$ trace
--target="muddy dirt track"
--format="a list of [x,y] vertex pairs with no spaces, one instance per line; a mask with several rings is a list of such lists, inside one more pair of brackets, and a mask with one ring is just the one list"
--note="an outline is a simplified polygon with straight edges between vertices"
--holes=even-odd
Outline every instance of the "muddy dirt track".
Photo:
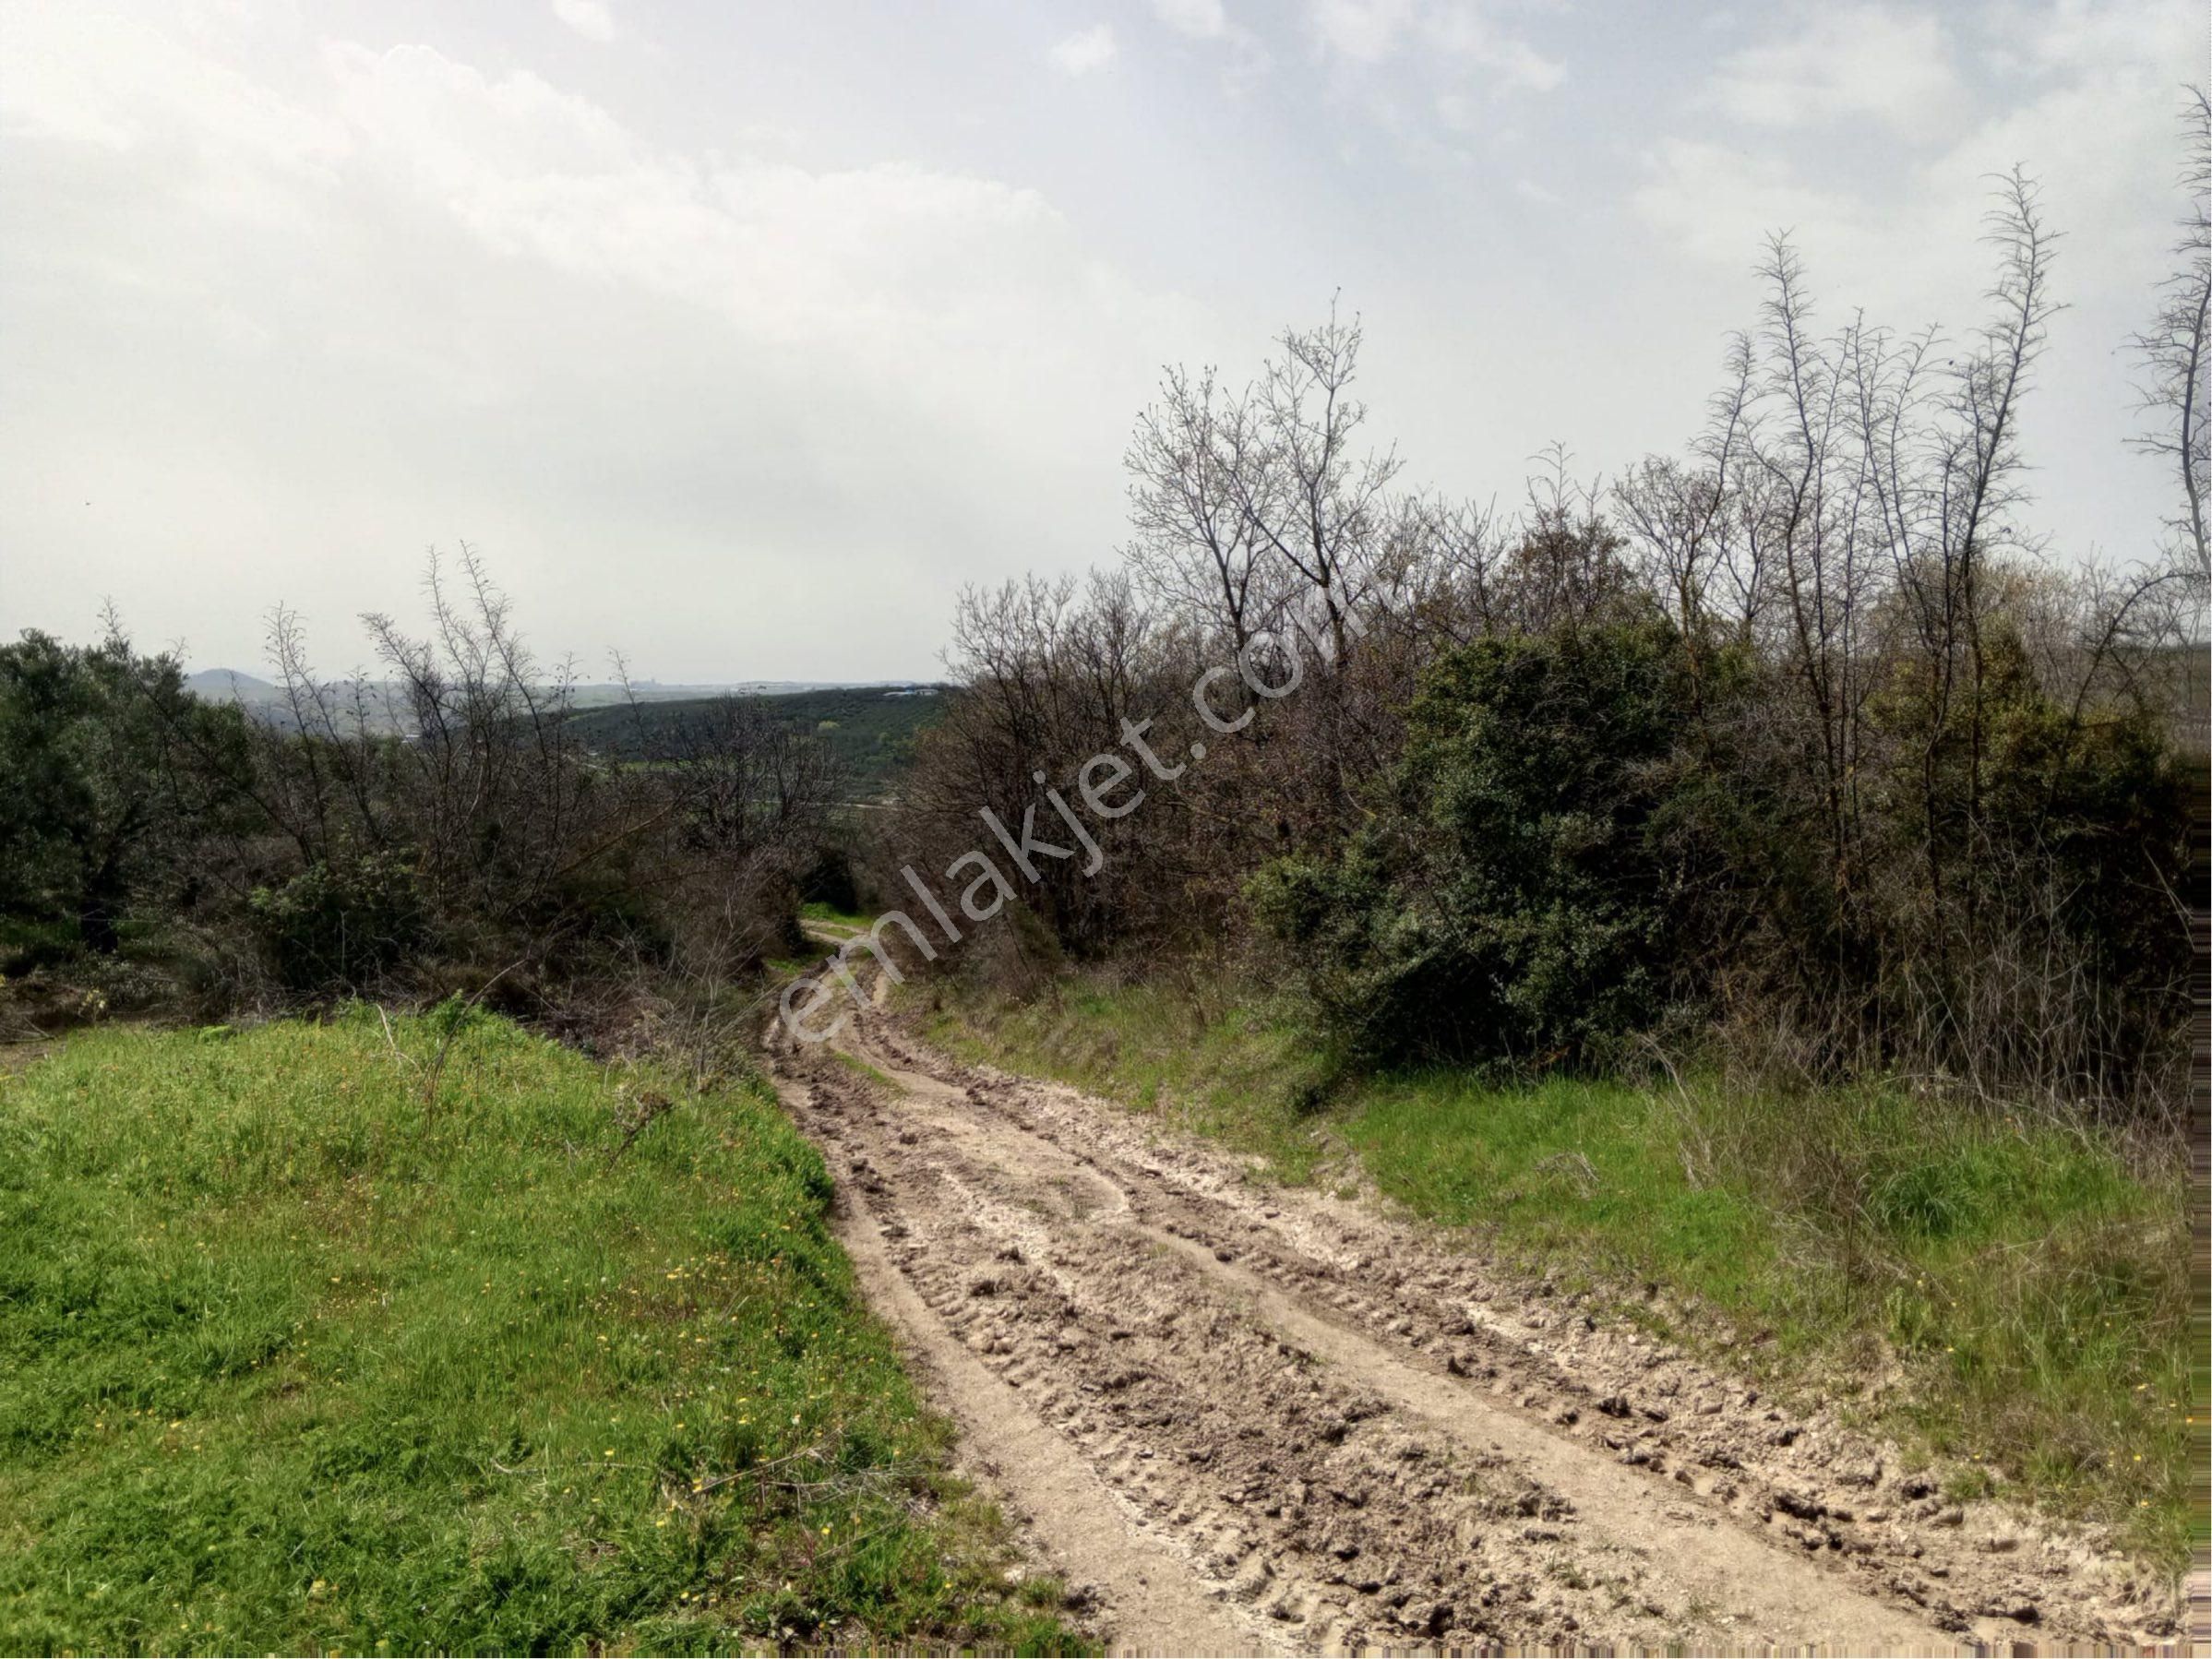
[[2176,1648],[2181,1608],[2170,1585],[1996,1504],[1953,1505],[1932,1482],[1823,1414],[1799,1416],[1567,1296],[1326,1196],[1255,1185],[1234,1157],[1165,1139],[1129,1115],[1063,1088],[948,1061],[874,1009],[847,1022],[830,1052],[780,1041],[773,1060],[786,1105],[826,1153],[840,1188],[840,1225],[873,1302],[903,1335],[926,1385],[962,1426],[966,1464],[1017,1515],[1043,1561],[1083,1594],[1101,1637],[1121,1652],[1825,1651],[1858,1653]]

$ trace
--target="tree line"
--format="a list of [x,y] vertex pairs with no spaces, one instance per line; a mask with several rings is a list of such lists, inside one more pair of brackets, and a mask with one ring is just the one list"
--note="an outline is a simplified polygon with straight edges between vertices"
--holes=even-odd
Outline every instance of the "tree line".
[[1128,816],[1091,825],[1106,856],[1094,875],[1058,864],[1024,888],[1015,925],[968,942],[976,961],[1023,981],[1069,956],[1173,973],[1208,957],[1298,985],[1321,1029],[1352,1060],[1593,1067],[1711,1041],[1809,1078],[1904,1072],[1946,1086],[2170,1115],[2180,1103],[2191,989],[2189,803],[2201,790],[2206,526],[2206,106],[2198,95],[2189,118],[2192,208],[2154,326],[2135,340],[2149,420],[2139,443],[2169,462],[2178,505],[2163,546],[2124,568],[2056,553],[2031,528],[2020,419],[2059,301],[2056,238],[2025,173],[1998,182],[1984,233],[1994,264],[1985,319],[1963,338],[1822,318],[1804,262],[1784,236],[1765,248],[1760,315],[1730,345],[1706,424],[1682,455],[1647,458],[1608,483],[1580,482],[1556,448],[1513,509],[1407,487],[1396,454],[1369,441],[1356,316],[1285,332],[1249,385],[1172,368],[1128,446],[1130,534],[1118,560],[1081,581],[1034,578],[960,595],[949,662],[963,691],[924,742],[883,841],[885,865],[936,866],[971,839],[979,809],[1010,822],[1139,721],[1163,755],[1205,752]]
[[[1805,266],[1786,237],[1765,248],[1760,315],[1730,342],[1705,425],[1685,450],[1587,483],[1555,447],[1511,507],[1411,487],[1357,393],[1357,317],[1285,331],[1249,383],[1173,368],[1128,444],[1129,536],[1117,559],[1081,580],[1035,577],[958,596],[948,658],[955,686],[873,836],[881,894],[960,864],[986,822],[1018,826],[1136,731],[1144,744],[1142,807],[1085,819],[1082,859],[1046,859],[1013,885],[1005,925],[963,931],[968,965],[1029,982],[1070,956],[1173,974],[1226,965],[1297,986],[1330,1043],[1359,1064],[1463,1060],[1589,1068],[1709,1042],[1811,1078],[1902,1071],[1938,1084],[2170,1114],[2179,1099],[2191,981],[2189,806],[2201,793],[2206,516],[2207,122],[2201,94],[2188,121],[2191,210],[2137,353],[2146,417],[2137,444],[2167,463],[2176,505],[2162,545],[2126,567],[2073,560],[2033,531],[2020,419],[2059,301],[2056,241],[2025,174],[2001,181],[1984,230],[1994,267],[1985,318],[1962,338],[1821,317]],[[0,650],[0,973],[89,961],[115,987],[145,975],[211,1006],[371,988],[606,984],[642,962],[721,979],[799,945],[800,898],[853,899],[835,761],[819,743],[738,700],[637,716],[621,743],[576,715],[568,668],[536,662],[482,565],[469,551],[427,571],[428,628],[365,618],[381,677],[321,678],[291,613],[272,618],[273,718],[193,698],[172,657],[138,653],[117,625],[90,648],[32,633]]]
[[161,1002],[181,996],[214,1011],[257,1001],[385,990],[478,994],[494,982],[514,1001],[659,968],[720,982],[800,943],[795,918],[806,882],[818,878],[843,781],[827,749],[747,700],[702,701],[648,721],[634,701],[628,741],[608,745],[604,714],[589,729],[577,721],[571,669],[536,662],[481,561],[465,546],[456,562],[432,556],[424,583],[430,627],[417,635],[384,614],[364,618],[381,675],[329,681],[313,668],[295,614],[277,611],[268,642],[280,695],[257,714],[194,696],[173,655],[138,653],[113,616],[102,643],[72,648],[35,630],[0,650],[0,936],[11,971]]

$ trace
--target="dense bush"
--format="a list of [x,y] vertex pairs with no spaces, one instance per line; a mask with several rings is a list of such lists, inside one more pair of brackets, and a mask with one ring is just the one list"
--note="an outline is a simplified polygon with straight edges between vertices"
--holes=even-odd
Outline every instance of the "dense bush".
[[1783,691],[1741,650],[1702,651],[1656,614],[1640,620],[1486,638],[1439,658],[1408,709],[1403,756],[1339,852],[1272,860],[1248,885],[1255,917],[1293,956],[1321,1015],[1349,1053],[1376,1061],[1491,1057],[1542,1064],[1602,1062],[1668,1013],[1798,1009],[1820,1032],[1802,1058],[1820,1070],[1935,1062],[1959,1072],[2031,1076],[2094,1098],[2128,1094],[2164,1051],[2191,958],[2159,873],[2180,867],[2188,817],[2167,737],[2146,709],[2105,706],[2092,718],[2046,694],[2016,638],[1993,628],[1983,690],[1981,755],[1939,751],[1932,791],[1924,771],[1928,720],[1907,690],[1875,698],[1860,774],[1867,865],[1843,882],[1823,850],[1818,807],[1776,768],[1774,707]]
[[1443,656],[1429,672],[1410,711],[1406,746],[1382,810],[1337,859],[1285,859],[1266,866],[1250,887],[1257,915],[1302,961],[1322,1013],[1356,1052],[1373,1058],[1510,1056],[1541,1062],[1590,1059],[1657,1019],[1681,970],[1683,846],[1661,832],[1683,782],[1676,759],[1692,712],[1686,655],[1674,627],[1656,616],[1638,623],[1484,639]]
[[391,854],[373,853],[335,867],[318,863],[278,886],[256,888],[248,901],[257,930],[281,983],[292,990],[315,992],[375,982],[417,954],[429,940],[428,910],[412,867]]
[[205,705],[190,696],[173,659],[139,657],[117,636],[90,648],[68,647],[36,630],[0,649],[0,914],[21,928],[60,927],[94,953],[112,954],[120,943],[120,927],[135,896],[152,889],[189,902],[195,883],[183,852],[204,829],[223,822],[232,802],[191,759],[195,754],[241,761],[248,735],[237,711]]
[[1983,675],[1967,720],[1942,734],[1906,664],[1870,706],[1867,771],[1873,864],[1853,912],[1860,984],[1843,987],[1877,1012],[1883,1057],[1932,1048],[1955,1070],[2037,1076],[2075,1097],[2115,1098],[2139,1090],[2148,1068],[2177,1062],[2171,1041],[2186,1006],[2193,949],[2176,901],[2187,882],[2190,804],[2167,721],[2153,705],[2132,698],[2055,695],[2015,628],[2001,617],[1989,630]]
[[825,904],[841,913],[849,914],[859,910],[861,903],[859,877],[851,851],[846,846],[827,841],[814,850],[809,860],[796,877],[797,895],[803,902]]

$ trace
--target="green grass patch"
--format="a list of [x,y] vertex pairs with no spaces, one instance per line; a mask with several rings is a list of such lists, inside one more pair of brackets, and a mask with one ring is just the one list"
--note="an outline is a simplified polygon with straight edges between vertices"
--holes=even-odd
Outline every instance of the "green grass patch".
[[879,1068],[857,1056],[841,1050],[831,1050],[831,1056],[836,1061],[856,1074],[887,1089],[896,1089],[893,1080]]
[[1052,993],[1026,1001],[978,995],[940,978],[916,982],[912,991],[936,1000],[924,1018],[931,1040],[962,1057],[1058,1078],[1265,1158],[1279,1179],[1307,1182],[1327,1168],[1335,1137],[1332,1121],[1311,1111],[1325,1091],[1333,1071],[1286,1011],[1265,999],[1215,995],[1210,986],[1180,991],[1142,984],[1064,981]]
[[[382,1022],[365,1009],[321,1024],[282,1022],[243,1032],[87,1032],[20,1075],[0,1076],[0,1651],[711,1651],[870,1646],[1053,1651],[1069,1645],[1049,1589],[1009,1592],[996,1521],[942,1476],[945,1429],[923,1412],[826,1225],[826,1169],[758,1085],[695,1094],[650,1069],[608,1069],[490,1017]],[[441,1036],[457,1024],[449,1055],[429,1086]]]
[[872,925],[874,917],[861,913],[843,911],[825,901],[814,901],[804,903],[800,909],[800,915],[806,919],[829,923],[847,927],[864,930]]
[[[2150,1558],[2178,1570],[2200,1536],[2205,1417],[2194,1330],[2188,1186],[2178,1163],[2147,1163],[2099,1130],[1874,1090],[1753,1097],[1705,1078],[1660,1088],[1563,1079],[1512,1084],[1460,1068],[1334,1080],[1287,1005],[1260,996],[1074,980],[1029,1003],[1010,1003],[935,981],[929,1032],[959,1054],[1070,1080],[1259,1155],[1285,1182],[1341,1181],[1353,1172],[1417,1217],[1475,1230],[1533,1268],[1612,1294],[1644,1319],[1644,1283],[1695,1299],[1734,1327],[1720,1356],[1776,1384],[1849,1393],[1865,1378],[1901,1366],[1909,1385],[1868,1410],[1879,1427],[2063,1513],[2102,1519]],[[1703,1328],[1668,1332],[1694,1346],[1714,1340]]]

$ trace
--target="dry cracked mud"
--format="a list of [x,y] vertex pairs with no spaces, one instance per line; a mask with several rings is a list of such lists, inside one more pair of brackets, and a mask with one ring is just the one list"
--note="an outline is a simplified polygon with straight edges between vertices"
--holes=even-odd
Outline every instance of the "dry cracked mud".
[[2092,1540],[1993,1502],[1956,1506],[1884,1446],[1821,1414],[1802,1416],[1572,1297],[1345,1202],[1256,1184],[1238,1158],[1166,1138],[1126,1113],[1066,1088],[947,1060],[876,1007],[848,1021],[830,1051],[771,1039],[782,1097],[838,1178],[840,1225],[871,1299],[902,1334],[927,1385],[961,1426],[968,1466],[1002,1498],[1117,1652],[2182,1652],[2176,1588]]

